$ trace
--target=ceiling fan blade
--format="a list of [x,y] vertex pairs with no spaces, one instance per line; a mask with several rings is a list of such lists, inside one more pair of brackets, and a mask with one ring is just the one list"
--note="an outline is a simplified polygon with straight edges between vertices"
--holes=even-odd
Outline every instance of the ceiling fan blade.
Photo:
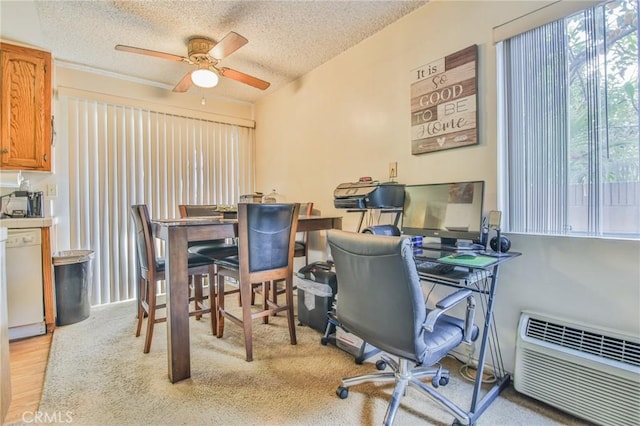
[[235,32],[231,31],[221,40],[209,51],[209,55],[218,60],[226,57],[237,50],[241,47],[248,43],[248,40],[244,37]]
[[189,90],[193,84],[191,77],[191,71],[189,71],[177,84],[172,91],[181,93],[185,92]]
[[261,90],[267,89],[270,85],[270,83],[265,81],[241,72],[225,67],[220,67],[220,74],[226,77],[257,88]]
[[116,50],[140,54],[157,57],[159,58],[190,63],[190,61],[188,58],[180,56],[167,53],[161,52],[140,48],[130,46],[122,45],[116,45],[115,48]]

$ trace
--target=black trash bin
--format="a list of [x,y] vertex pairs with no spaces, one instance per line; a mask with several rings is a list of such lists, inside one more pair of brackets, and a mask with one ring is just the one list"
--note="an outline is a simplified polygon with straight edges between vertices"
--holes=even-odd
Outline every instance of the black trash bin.
[[53,257],[55,284],[56,307],[57,311],[56,320],[56,325],[61,326],[75,323],[84,320],[90,316],[89,288],[92,280],[92,260],[95,254],[90,250],[72,250],[56,253]]
[[315,262],[300,269],[295,278],[298,291],[298,320],[301,325],[305,325],[324,333],[327,326],[328,318],[328,313],[332,308],[337,290],[337,283],[335,271],[332,269],[332,265],[325,262]]

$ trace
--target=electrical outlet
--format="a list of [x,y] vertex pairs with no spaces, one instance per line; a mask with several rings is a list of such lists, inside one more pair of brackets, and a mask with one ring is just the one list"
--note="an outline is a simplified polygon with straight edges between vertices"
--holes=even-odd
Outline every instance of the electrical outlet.
[[396,178],[397,176],[397,162],[390,162],[389,165],[389,178]]
[[47,185],[47,196],[50,197],[57,197],[57,184],[53,183]]

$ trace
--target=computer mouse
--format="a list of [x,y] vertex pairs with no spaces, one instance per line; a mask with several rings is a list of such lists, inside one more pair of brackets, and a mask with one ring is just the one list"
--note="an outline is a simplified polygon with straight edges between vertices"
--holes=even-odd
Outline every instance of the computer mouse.
[[457,253],[453,256],[457,259],[473,259],[477,257],[478,256],[474,253],[470,252],[463,252],[461,253]]

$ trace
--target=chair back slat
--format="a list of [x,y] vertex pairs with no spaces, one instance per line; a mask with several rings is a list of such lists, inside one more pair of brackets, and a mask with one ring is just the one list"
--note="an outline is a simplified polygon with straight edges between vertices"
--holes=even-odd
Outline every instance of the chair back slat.
[[155,254],[155,242],[152,233],[150,218],[147,206],[143,204],[131,206],[131,214],[133,218],[136,231],[136,242],[137,254],[140,267],[147,271],[155,271],[157,268],[157,262]]

